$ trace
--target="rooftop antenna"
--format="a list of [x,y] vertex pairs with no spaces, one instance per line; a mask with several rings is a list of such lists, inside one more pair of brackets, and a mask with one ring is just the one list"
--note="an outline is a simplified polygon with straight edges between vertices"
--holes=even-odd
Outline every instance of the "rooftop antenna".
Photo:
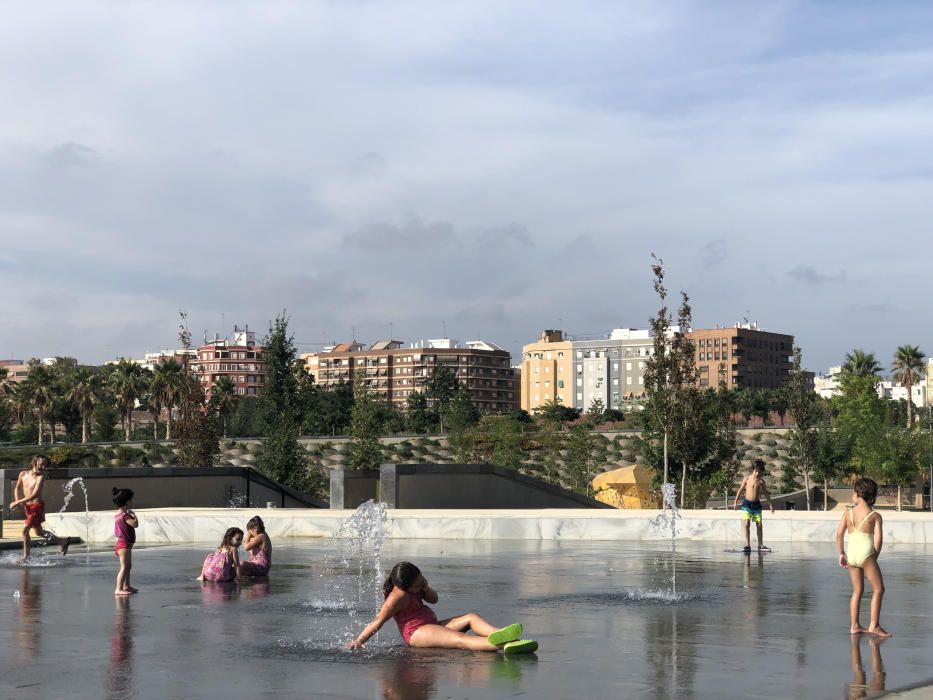
[[225,316],[224,312],[221,312],[221,332],[226,338]]
[[356,341],[356,336],[355,325],[354,325],[350,328],[352,328],[352,334],[351,332],[352,338],[352,342],[355,343]]

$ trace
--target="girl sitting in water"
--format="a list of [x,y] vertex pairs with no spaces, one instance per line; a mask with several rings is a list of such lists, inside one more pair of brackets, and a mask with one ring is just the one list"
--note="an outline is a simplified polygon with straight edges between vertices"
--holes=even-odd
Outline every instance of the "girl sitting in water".
[[197,580],[201,581],[228,582],[237,579],[240,564],[238,551],[243,539],[243,530],[232,526],[226,532],[219,547],[205,558],[201,573]]
[[[539,647],[536,641],[520,639],[523,629],[519,623],[500,629],[495,628],[474,612],[439,621],[433,611],[424,602],[436,604],[439,598],[438,593],[429,586],[428,582],[414,564],[400,561],[392,570],[383,587],[385,601],[375,619],[367,625],[355,640],[346,646],[350,649],[360,649],[389,619],[394,617],[406,645],[418,647],[451,648],[495,652],[501,649],[506,653],[532,653]],[[466,634],[469,629],[474,635]]]
[[247,522],[247,533],[243,546],[250,554],[250,561],[240,562],[239,569],[240,576],[255,577],[267,576],[271,567],[271,541],[265,531],[264,524],[260,516],[255,516]]

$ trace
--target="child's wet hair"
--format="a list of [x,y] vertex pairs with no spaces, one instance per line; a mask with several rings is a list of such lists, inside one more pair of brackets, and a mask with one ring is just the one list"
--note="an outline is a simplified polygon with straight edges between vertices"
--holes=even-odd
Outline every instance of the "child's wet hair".
[[124,507],[134,498],[134,492],[130,489],[122,489],[114,487],[112,490],[114,504],[118,507]]
[[256,533],[263,534],[265,533],[265,529],[263,521],[259,515],[253,517],[248,521],[247,526],[247,530],[254,530]]
[[878,486],[874,479],[863,477],[857,480],[853,485],[853,489],[857,495],[870,505],[874,505],[877,496]]
[[752,470],[756,470],[763,474],[765,473],[765,464],[763,460],[759,458],[754,460],[752,464]]
[[410,588],[421,574],[420,568],[409,562],[404,561],[396,564],[393,568],[389,576],[384,582],[383,587],[384,596],[386,599],[393,589],[397,587],[403,590]]
[[41,464],[43,464],[47,467],[51,466],[51,459],[47,455],[43,454],[36,454],[32,459],[30,464],[30,468],[34,469]]
[[225,533],[221,542],[220,547],[232,547],[232,541],[234,537],[238,536],[242,537],[244,533],[240,528],[234,527],[230,527]]

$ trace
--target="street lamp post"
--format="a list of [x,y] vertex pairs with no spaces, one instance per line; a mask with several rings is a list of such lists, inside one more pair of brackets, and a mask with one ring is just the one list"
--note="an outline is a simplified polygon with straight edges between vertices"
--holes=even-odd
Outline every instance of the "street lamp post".
[[930,512],[933,513],[933,403],[930,404],[929,409],[930,422],[929,427],[930,455],[928,488],[929,508]]

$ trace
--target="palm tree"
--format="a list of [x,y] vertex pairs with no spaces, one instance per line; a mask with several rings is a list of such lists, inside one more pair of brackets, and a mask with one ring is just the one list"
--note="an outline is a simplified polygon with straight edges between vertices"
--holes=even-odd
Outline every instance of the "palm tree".
[[87,444],[89,437],[91,416],[95,405],[100,401],[102,386],[100,375],[87,368],[78,368],[72,376],[72,383],[65,396],[67,400],[73,402],[81,416],[82,426],[82,444]]
[[148,387],[150,372],[138,364],[122,359],[113,368],[110,377],[110,385],[117,399],[122,415],[126,442],[130,440],[132,432],[132,413],[136,405],[137,399],[145,392]]
[[42,445],[44,441],[44,434],[45,420],[49,413],[55,396],[55,380],[49,368],[37,362],[32,362],[26,379],[24,390],[29,399],[29,404],[36,409],[38,421],[38,445]]
[[229,376],[220,376],[215,381],[211,390],[211,403],[223,420],[223,438],[227,438],[227,423],[228,417],[235,407],[238,399],[234,382]]
[[843,372],[856,376],[870,377],[877,378],[881,370],[881,366],[873,353],[865,351],[861,349],[856,349],[846,354],[844,363],[842,368]]
[[170,359],[158,364],[155,368],[150,386],[150,393],[157,398],[160,405],[168,411],[165,435],[165,440],[171,440],[172,411],[178,399],[182,378],[183,367],[174,359]]
[[909,428],[913,423],[913,412],[912,387],[919,383],[925,375],[924,360],[924,354],[918,346],[904,345],[897,348],[892,365],[892,379],[904,385],[907,391],[907,422]]

